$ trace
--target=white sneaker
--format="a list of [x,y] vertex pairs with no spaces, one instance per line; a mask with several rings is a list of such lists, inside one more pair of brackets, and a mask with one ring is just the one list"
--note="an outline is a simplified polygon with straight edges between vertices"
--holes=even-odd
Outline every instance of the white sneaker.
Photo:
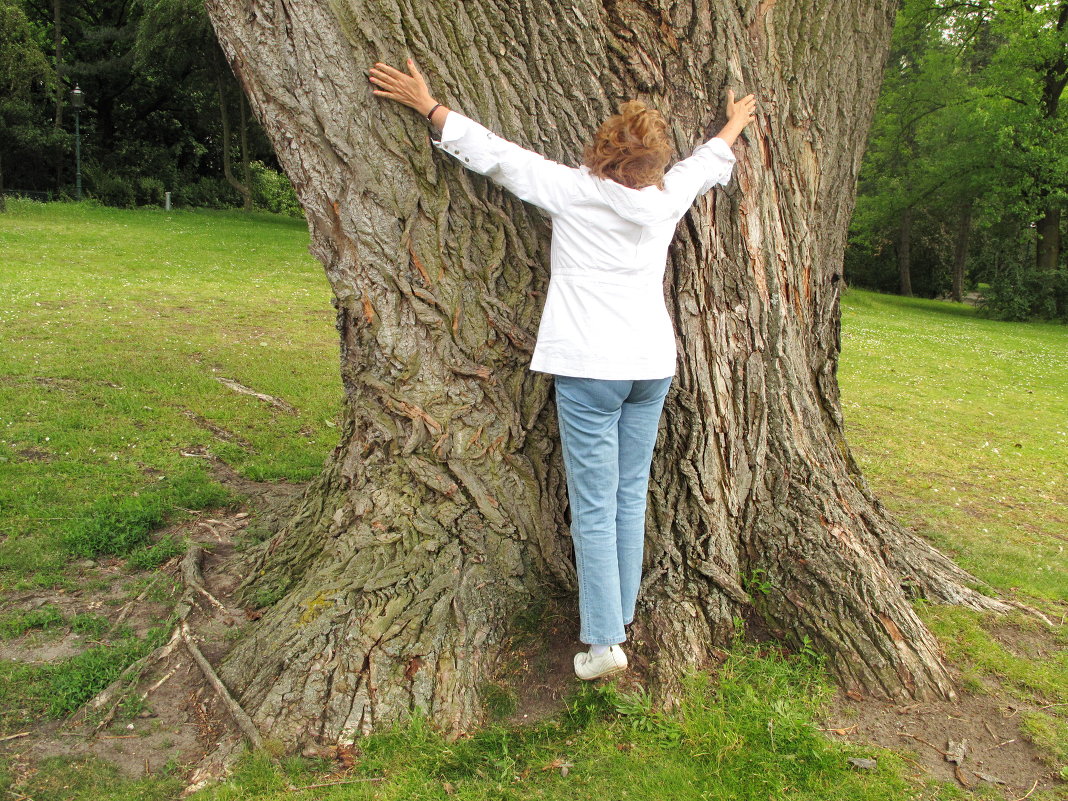
[[618,645],[611,645],[608,650],[598,656],[594,656],[588,651],[582,651],[574,655],[574,667],[576,675],[581,679],[590,680],[620,672],[627,668],[628,662],[626,655]]

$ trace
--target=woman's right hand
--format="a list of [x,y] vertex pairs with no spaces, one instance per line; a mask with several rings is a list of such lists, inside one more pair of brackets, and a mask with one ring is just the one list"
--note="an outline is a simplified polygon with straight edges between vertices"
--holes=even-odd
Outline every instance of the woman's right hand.
[[754,94],[750,94],[735,102],[733,89],[728,88],[727,111],[728,122],[734,122],[737,130],[741,130],[755,119],[754,115],[756,103]]
[[382,88],[373,90],[374,95],[391,99],[416,110],[425,116],[436,104],[421,73],[416,67],[412,59],[408,58],[406,62],[409,72],[405,73],[381,62],[377,62],[370,69],[370,81]]

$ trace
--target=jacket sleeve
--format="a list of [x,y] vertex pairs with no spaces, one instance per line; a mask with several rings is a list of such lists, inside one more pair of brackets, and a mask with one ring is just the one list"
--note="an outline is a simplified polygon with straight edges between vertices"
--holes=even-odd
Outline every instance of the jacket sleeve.
[[553,161],[503,138],[471,119],[450,109],[447,115],[439,138],[430,135],[434,146],[452,155],[465,167],[486,176],[521,199],[547,211],[551,214],[558,214],[569,205],[576,193],[581,173],[576,169]]
[[665,191],[671,195],[674,203],[680,206],[679,216],[683,215],[697,197],[707,192],[715,185],[726,185],[729,181],[737,158],[725,140],[719,137],[715,137],[696,147],[692,155],[678,162],[665,174],[664,181]]

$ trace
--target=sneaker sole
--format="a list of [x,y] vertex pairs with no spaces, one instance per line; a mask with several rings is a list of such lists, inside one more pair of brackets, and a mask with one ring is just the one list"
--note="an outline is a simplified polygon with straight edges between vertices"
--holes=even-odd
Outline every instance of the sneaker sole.
[[586,678],[575,674],[579,678],[588,681],[594,680],[617,674],[626,670],[629,665],[624,665],[613,668],[593,676]]

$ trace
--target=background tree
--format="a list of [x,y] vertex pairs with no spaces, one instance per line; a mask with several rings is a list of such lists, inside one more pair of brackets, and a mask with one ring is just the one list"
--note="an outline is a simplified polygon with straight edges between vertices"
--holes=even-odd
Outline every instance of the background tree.
[[12,0],[0,0],[0,211],[5,210],[4,198],[5,172],[36,150],[46,150],[56,145],[56,139],[42,123],[41,109],[47,97],[53,95],[57,83],[54,72],[41,51],[41,31],[33,26],[19,3]]
[[638,97],[665,111],[678,155],[685,155],[723,125],[726,88],[758,96],[758,120],[744,133],[733,183],[702,198],[681,223],[670,251],[665,287],[684,355],[668,401],[652,477],[646,567],[635,628],[649,650],[635,654],[661,704],[672,703],[681,670],[705,664],[716,645],[727,643],[740,616],[759,620],[791,645],[812,642],[847,688],[895,699],[955,696],[936,641],[912,610],[912,597],[1004,610],[1007,605],[978,591],[975,579],[893,519],[868,488],[846,442],[837,383],[842,255],[856,180],[890,39],[895,2],[775,3],[540,2],[335,0],[330,3],[207,2],[222,45],[300,198],[335,298],[346,402],[341,440],[291,516],[251,556],[241,593],[269,606],[219,668],[259,726],[292,745],[311,738],[340,739],[423,709],[449,733],[481,720],[480,688],[491,678],[517,617],[564,598],[576,628],[574,571],[550,380],[526,369],[547,281],[549,226],[539,212],[434,152],[423,120],[374,99],[365,71],[377,59],[396,65],[413,56],[439,99],[513,140],[572,166],[596,127],[625,99]]
[[1065,270],[1047,266],[1063,264],[1057,237],[1068,174],[1064,157],[1064,126],[1055,97],[1063,93],[1068,40],[1064,33],[1065,4],[983,3],[958,4],[944,0],[906,0],[898,17],[880,101],[862,171],[856,213],[852,223],[846,273],[852,282],[878,289],[933,296],[947,291],[955,300],[982,281],[994,285],[987,292],[991,314],[1008,319],[1059,315]]
[[[206,206],[250,205],[257,198],[257,176],[274,185],[276,162],[269,142],[246,110],[231,70],[219,56],[219,49],[202,3],[174,0],[4,0],[13,7],[25,9],[36,48],[57,75],[47,98],[37,98],[16,143],[20,155],[7,183],[20,189],[72,194],[74,148],[70,114],[64,110],[75,82],[84,90],[88,106],[81,116],[84,178],[87,194],[106,203],[122,206],[163,202],[163,191],[171,191],[176,204]],[[240,159],[241,167],[234,169],[230,162]]]
[[1054,3],[1034,3],[1013,0],[993,4],[992,37],[999,43],[980,75],[983,85],[1000,90],[990,108],[991,116],[1000,112],[1004,123],[998,127],[998,155],[1005,160],[1005,173],[1016,178],[1012,183],[1019,190],[1010,197],[1010,207],[1015,207],[1030,252],[1015,274],[996,276],[1004,284],[1031,284],[1031,291],[1024,292],[1028,304],[1027,315],[1068,318],[1068,269],[1061,249],[1064,204],[1068,201],[1068,129],[1060,102],[1068,79],[1068,0]]
[[[243,209],[251,210],[253,191],[250,162],[250,124],[243,95],[221,53],[203,4],[200,0],[140,0],[144,15],[140,18],[134,49],[135,62],[138,68],[175,92],[194,92],[206,97],[205,87],[211,87],[217,99],[220,134],[212,137],[218,143],[219,157],[226,182],[241,195]],[[238,107],[238,135],[241,169],[241,180],[233,173],[232,108],[235,103]],[[177,41],[183,44],[177,53],[173,45]]]

